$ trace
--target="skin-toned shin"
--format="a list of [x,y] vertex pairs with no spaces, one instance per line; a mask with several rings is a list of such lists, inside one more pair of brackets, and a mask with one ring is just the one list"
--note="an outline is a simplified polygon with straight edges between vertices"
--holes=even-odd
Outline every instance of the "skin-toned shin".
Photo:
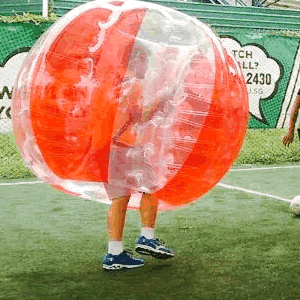
[[109,241],[122,241],[126,214],[128,203],[130,199],[130,196],[123,196],[125,197],[121,197],[113,199],[112,202],[111,206],[110,206],[107,218],[107,224]]
[[141,201],[140,207],[141,221],[142,227],[147,227],[154,228],[157,215],[158,204],[158,200],[154,195],[150,194],[143,194]]
[[300,102],[300,95],[298,94],[296,98],[295,102],[293,106],[290,118],[289,126],[287,134],[283,137],[282,141],[284,146],[288,146],[292,143],[294,139],[294,135],[295,127],[299,112]]
[[[112,203],[109,209],[107,220],[107,224],[109,241],[122,241],[125,222],[126,214],[128,203],[130,199],[130,196],[126,196],[113,199]],[[143,194],[140,207],[141,221],[142,227],[147,227],[154,228],[157,215],[158,203],[158,199],[152,195],[148,194]]]

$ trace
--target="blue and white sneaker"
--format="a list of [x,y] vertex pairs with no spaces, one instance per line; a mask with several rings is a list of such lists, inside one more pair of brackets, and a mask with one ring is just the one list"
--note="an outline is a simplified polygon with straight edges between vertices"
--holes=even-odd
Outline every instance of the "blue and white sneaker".
[[140,254],[145,255],[150,255],[154,257],[154,258],[163,259],[168,259],[174,257],[175,255],[174,251],[164,245],[164,242],[156,238],[152,239],[147,239],[147,238],[143,236],[139,236],[136,241],[136,246],[135,250]]
[[125,250],[123,252],[117,255],[112,255],[114,254],[107,253],[103,256],[102,261],[103,269],[108,270],[114,270],[129,269],[136,268],[144,266],[145,261],[143,259],[139,258],[135,258],[131,255],[132,253],[131,251]]

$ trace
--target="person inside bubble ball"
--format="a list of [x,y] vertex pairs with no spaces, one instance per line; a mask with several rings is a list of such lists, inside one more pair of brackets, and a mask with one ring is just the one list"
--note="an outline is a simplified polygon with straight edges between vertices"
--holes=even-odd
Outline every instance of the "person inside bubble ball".
[[[288,146],[293,142],[294,138],[295,126],[297,121],[300,105],[300,88],[293,106],[290,119],[289,126],[287,134],[283,137],[282,141],[284,146]],[[300,129],[298,129],[298,134],[300,140]]]
[[[173,250],[165,246],[165,244],[154,236],[154,231],[158,208],[158,199],[152,194],[148,192],[157,180],[157,175],[147,161],[144,148],[137,142],[134,130],[138,124],[145,124],[151,120],[156,113],[161,109],[162,101],[157,100],[156,102],[145,106],[143,103],[143,96],[142,81],[145,76],[148,60],[148,56],[146,52],[139,48],[133,50],[126,76],[122,84],[123,91],[119,100],[119,112],[116,117],[110,156],[110,166],[109,183],[105,184],[107,193],[112,201],[107,217],[108,239],[108,245],[107,250],[102,259],[103,268],[107,270],[116,269],[143,267],[145,260],[132,256],[130,252],[124,250],[122,241],[127,207],[132,193],[136,192],[134,180],[139,181],[138,176],[146,177],[144,191],[139,190],[142,194],[140,206],[141,226],[141,235],[137,238],[135,248],[136,252],[145,255],[150,255],[156,258],[165,259],[174,257],[175,255]],[[128,170],[135,170],[133,178],[128,175]]]

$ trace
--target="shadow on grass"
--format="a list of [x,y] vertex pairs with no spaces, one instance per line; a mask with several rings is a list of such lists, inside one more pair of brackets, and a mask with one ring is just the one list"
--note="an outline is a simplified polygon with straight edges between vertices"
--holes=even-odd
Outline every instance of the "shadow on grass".
[[[180,272],[181,264],[175,259],[164,261],[155,260],[151,258],[146,263],[144,267],[138,269],[114,271],[104,271],[100,262],[94,263],[84,263],[76,268],[63,266],[61,269],[53,269],[48,265],[42,270],[21,273],[13,275],[7,278],[4,287],[4,297],[0,293],[0,299],[4,299],[8,300],[15,299],[41,299],[45,300],[50,299],[60,300],[65,299],[80,299],[84,300],[89,299],[103,299],[107,300],[114,299],[179,299],[184,295],[192,294],[195,289],[191,288],[195,285],[195,274],[192,272]],[[188,296],[183,299],[190,299]]]
[[103,270],[106,274],[114,276],[123,275],[132,275],[134,276],[138,274],[144,274],[153,272],[157,272],[162,270],[166,271],[165,269],[170,267],[170,265],[168,264],[160,264],[162,265],[148,266],[148,267],[146,266],[141,268],[133,269],[112,270]]

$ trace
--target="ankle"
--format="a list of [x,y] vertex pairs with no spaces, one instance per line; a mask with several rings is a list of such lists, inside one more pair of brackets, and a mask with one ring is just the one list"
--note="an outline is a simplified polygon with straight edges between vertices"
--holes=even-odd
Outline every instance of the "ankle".
[[117,255],[123,252],[123,243],[122,241],[118,241],[112,240],[114,241],[109,241],[108,244],[108,253],[115,255]]
[[141,232],[141,236],[143,236],[147,238],[148,239],[154,239],[154,228],[148,227],[142,227]]

